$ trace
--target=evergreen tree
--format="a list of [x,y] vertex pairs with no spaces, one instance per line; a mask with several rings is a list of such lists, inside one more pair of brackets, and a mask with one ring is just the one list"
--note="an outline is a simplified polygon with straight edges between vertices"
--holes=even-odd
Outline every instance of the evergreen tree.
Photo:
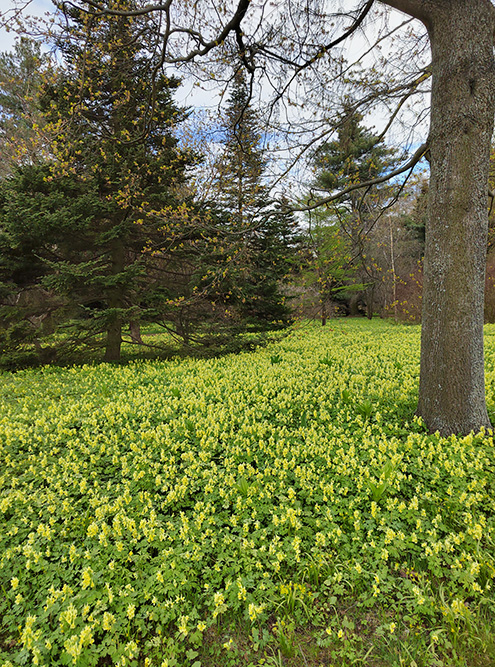
[[[171,98],[179,82],[160,73],[142,44],[151,45],[151,27],[147,18],[90,16],[73,8],[70,23],[58,37],[58,48],[66,60],[63,76],[45,85],[42,101],[49,131],[56,138],[51,145],[53,160],[49,166],[21,168],[5,187],[0,225],[10,246],[22,248],[23,261],[43,262],[45,272],[43,285],[65,299],[65,319],[71,315],[78,338],[95,342],[104,331],[105,360],[120,359],[123,326],[137,319],[147,302],[156,309],[156,300],[150,292],[155,288],[172,303],[177,290],[174,284],[167,290],[163,283],[163,265],[171,262],[170,257],[177,248],[183,256],[199,234],[182,188],[186,170],[194,157],[179,148],[172,129],[185,118],[185,112],[178,109]],[[32,222],[40,228],[40,237],[33,245]],[[137,8],[136,2],[125,0],[119,4],[126,9]],[[23,234],[22,222],[30,226],[29,234]],[[179,260],[174,256],[174,271]]]
[[45,142],[41,130],[44,123],[39,107],[39,94],[42,84],[50,75],[52,68],[49,57],[42,53],[39,44],[23,36],[15,45],[12,51],[0,54],[0,178],[7,176],[16,165],[29,163],[41,158]]
[[224,150],[217,164],[218,175],[217,184],[220,201],[229,214],[233,225],[239,230],[244,227],[252,228],[253,220],[257,218],[266,196],[266,189],[263,185],[262,178],[266,163],[263,149],[259,118],[250,105],[249,87],[243,70],[239,69],[234,75],[232,92],[228,100],[223,120],[223,138]]
[[[343,113],[343,119],[337,132],[337,138],[320,146],[314,155],[314,167],[316,171],[315,187],[329,192],[344,188],[350,185],[371,180],[381,175],[391,166],[394,153],[392,149],[386,147],[381,140],[362,124],[363,116],[352,109],[352,105],[345,105]],[[362,194],[358,189],[357,194],[350,193],[347,198],[355,207]]]
[[[395,151],[386,147],[381,139],[362,124],[363,117],[354,111],[351,105],[345,105],[342,120],[335,139],[320,146],[313,156],[313,166],[315,173],[313,187],[326,192],[330,192],[373,179],[383,174],[393,166]],[[373,229],[375,217],[375,211],[379,211],[388,192],[389,186],[368,188],[366,194],[359,188],[351,192],[333,211],[339,221],[340,233],[345,239],[346,252],[351,256],[355,271],[355,279],[365,290],[360,294],[365,297],[368,317],[372,317],[376,289],[381,279],[380,271],[373,260]],[[356,314],[356,307],[360,292],[351,285],[352,289],[348,293],[348,297],[351,314]]]
[[233,254],[236,258],[227,281],[230,301],[243,317],[254,323],[287,323],[290,318],[290,309],[281,290],[282,283],[286,281],[293,264],[300,238],[297,222],[287,206],[271,199],[263,181],[266,159],[262,143],[261,121],[250,105],[249,87],[243,70],[239,69],[234,76],[232,92],[228,100],[224,118],[223,139],[224,151],[217,163],[218,176],[216,183],[219,202],[227,216],[226,231],[233,245]]

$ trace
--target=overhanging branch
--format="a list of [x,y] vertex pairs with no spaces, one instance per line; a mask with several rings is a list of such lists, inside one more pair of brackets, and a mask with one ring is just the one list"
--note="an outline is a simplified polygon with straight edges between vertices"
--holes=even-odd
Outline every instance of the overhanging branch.
[[[178,32],[191,35],[202,45],[181,57],[163,59],[169,63],[190,62],[199,56],[203,56],[223,43],[232,32],[239,36],[242,32],[240,26],[251,4],[251,0],[240,0],[230,19],[214,38],[208,41],[204,41],[199,33],[191,28],[179,27],[168,31],[169,35]],[[83,4],[98,12],[97,16],[103,15],[114,16],[124,16],[128,17],[141,16],[156,12],[162,12],[169,13],[173,0],[168,0],[162,3],[152,3],[136,10],[121,10],[108,8],[95,0],[82,0]],[[72,6],[82,10],[81,6],[69,0],[63,0],[57,5],[64,11],[65,6]]]
[[376,0],[368,0],[365,6],[354,20],[348,29],[344,31],[341,35],[327,44],[319,48],[315,55],[304,62],[299,64],[290,59],[285,57],[281,54],[270,50],[263,45],[256,45],[252,47],[252,51],[266,55],[286,65],[295,67],[295,71],[284,88],[284,92],[297,75],[315,63],[335,47],[351,36],[362,24],[369,13]]
[[295,212],[301,212],[310,211],[337,200],[358,189],[367,188],[383,183],[411,169],[420,161],[427,151],[429,147],[428,140],[417,149],[417,150],[408,162],[401,167],[383,176],[372,179],[365,182],[356,183],[327,197],[320,199],[312,204],[305,206],[291,209]]

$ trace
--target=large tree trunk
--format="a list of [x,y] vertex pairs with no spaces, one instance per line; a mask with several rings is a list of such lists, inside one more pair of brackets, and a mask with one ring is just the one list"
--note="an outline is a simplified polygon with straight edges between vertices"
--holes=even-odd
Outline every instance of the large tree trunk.
[[381,1],[422,20],[428,28],[431,43],[433,80],[431,109],[430,162],[431,168],[424,270],[420,387],[417,413],[422,417],[431,431],[440,431],[443,435],[464,434],[490,426],[485,401],[483,337],[484,284],[488,220],[487,201],[489,155],[495,109],[495,70],[493,53],[494,9],[489,0],[383,0]]
[[442,434],[464,434],[490,426],[485,399],[483,337],[484,291],[488,221],[487,202],[489,155],[495,109],[495,75],[493,53],[493,29],[492,8],[487,0],[431,2],[441,8],[432,11],[428,27],[431,39],[433,76],[430,145],[430,181],[424,271],[420,382],[418,412],[432,432],[438,430]]

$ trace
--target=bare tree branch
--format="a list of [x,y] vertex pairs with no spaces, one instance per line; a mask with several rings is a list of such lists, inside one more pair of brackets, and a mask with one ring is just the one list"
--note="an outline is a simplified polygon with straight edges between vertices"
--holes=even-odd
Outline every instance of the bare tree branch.
[[[99,12],[96,16],[102,16],[106,15],[117,16],[141,16],[158,11],[167,11],[174,0],[168,0],[164,3],[152,4],[147,5],[139,9],[133,10],[120,10],[108,8],[93,0],[84,0],[84,4],[85,4]],[[69,0],[62,0],[62,2],[56,2],[55,5],[65,12],[65,7],[70,6],[80,8],[80,6],[75,4]]]
[[415,80],[409,84],[410,90],[402,97],[388,121],[384,129],[378,137],[377,139],[377,143],[383,139],[396,118],[402,107],[413,94],[417,92],[418,86],[426,80],[431,77],[431,69],[429,65],[422,74]]
[[290,65],[296,66],[296,70],[291,80],[298,74],[305,69],[309,67],[321,58],[333,48],[343,42],[355,32],[362,24],[369,13],[375,1],[376,0],[368,0],[366,4],[349,28],[341,35],[329,43],[319,48],[315,55],[303,63],[298,65],[289,59],[283,58],[279,54],[275,54],[262,45],[256,49],[261,53],[274,56],[280,61]]
[[[199,32],[191,28],[182,27],[173,29],[168,28],[166,36],[179,32],[193,37],[200,46],[183,56],[163,58],[163,62],[174,63],[183,63],[190,62],[197,57],[206,55],[212,50],[225,42],[230,33],[234,33],[239,41],[242,34],[240,26],[251,4],[251,0],[239,0],[237,7],[233,12],[231,18],[212,40],[205,41]],[[84,4],[98,12],[96,16],[108,15],[113,16],[140,16],[157,12],[165,12],[168,17],[173,0],[168,0],[164,3],[150,4],[135,10],[120,10],[107,8],[95,0],[81,0]],[[75,4],[69,0],[64,0],[57,5],[63,10],[70,6],[82,9],[80,5]],[[165,38],[164,43],[164,50],[166,43]]]

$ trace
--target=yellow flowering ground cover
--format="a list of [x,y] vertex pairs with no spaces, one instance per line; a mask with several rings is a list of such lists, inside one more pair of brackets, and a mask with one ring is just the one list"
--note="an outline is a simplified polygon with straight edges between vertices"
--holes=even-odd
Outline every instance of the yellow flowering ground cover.
[[[486,665],[494,650],[492,621],[495,608],[495,452],[491,433],[460,438],[429,435],[414,415],[418,381],[419,329],[380,321],[334,320],[325,329],[315,324],[295,327],[284,340],[253,352],[207,360],[179,360],[32,370],[2,375],[0,426],[0,665],[127,665],[132,666],[306,664]],[[487,394],[491,416],[495,416],[495,327],[486,327]]]

